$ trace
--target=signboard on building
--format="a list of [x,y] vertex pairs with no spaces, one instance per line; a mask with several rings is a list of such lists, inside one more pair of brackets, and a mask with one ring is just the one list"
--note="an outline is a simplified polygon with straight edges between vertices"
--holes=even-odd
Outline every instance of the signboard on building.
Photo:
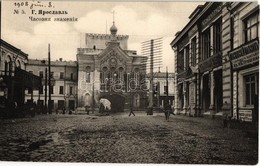
[[243,121],[250,122],[252,122],[252,110],[239,110],[239,119]]
[[235,49],[229,53],[229,57],[232,62],[233,69],[238,69],[242,67],[247,66],[247,65],[259,62],[259,44],[258,40],[253,40],[252,42],[246,43],[246,44],[239,47]]
[[259,52],[254,52],[256,53],[252,53],[239,58],[239,59],[234,60],[232,61],[233,69],[237,69],[248,65],[251,64],[258,62],[259,62]]
[[216,54],[199,63],[198,68],[199,66],[199,71],[202,72],[209,71],[216,67],[221,66],[222,62],[222,57],[221,53],[217,53],[219,54]]
[[202,26],[202,28],[204,28],[209,25],[212,21],[213,20],[218,16],[222,15],[221,14],[222,8],[223,8],[221,4],[220,3],[218,7],[217,7],[204,19],[201,24]]

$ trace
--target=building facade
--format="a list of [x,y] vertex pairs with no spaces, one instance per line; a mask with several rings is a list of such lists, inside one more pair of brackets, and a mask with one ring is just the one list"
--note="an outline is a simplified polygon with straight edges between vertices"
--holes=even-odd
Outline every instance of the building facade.
[[38,84],[40,83],[40,79],[36,76],[25,71],[26,67],[26,65],[28,62],[28,54],[25,53],[19,49],[3,40],[1,40],[0,47],[1,48],[0,53],[0,96],[4,96],[9,102],[16,102],[18,107],[24,104],[24,98],[25,100],[24,91],[29,88],[37,90],[38,88]]
[[37,60],[29,59],[26,68],[27,71],[40,77],[42,81],[39,91],[34,91],[30,89],[26,90],[25,94],[25,101],[30,101],[37,102],[38,105],[42,107],[48,105],[48,99],[49,101],[48,95],[49,87],[51,91],[51,103],[50,103],[52,110],[67,108],[65,109],[70,108],[74,109],[77,105],[77,75],[77,62],[73,61],[62,61],[62,59],[55,61],[51,61],[51,73],[52,79],[50,88],[47,81],[48,75],[47,71],[48,65],[48,61],[44,60]]
[[[196,8],[190,16],[190,20],[186,26],[181,31],[177,33],[175,39],[170,43],[175,53],[176,57],[175,61],[177,74],[175,82],[176,94],[175,106],[178,112],[192,116],[208,116],[212,117],[221,116],[230,116],[236,119],[240,108],[244,114],[247,101],[252,105],[247,107],[252,110],[253,99],[253,94],[258,93],[256,87],[258,83],[258,49],[258,10],[259,6],[256,2],[240,3],[208,2],[203,5]],[[242,80],[247,74],[238,74],[245,73],[254,74],[249,78],[245,77],[245,80],[251,80],[246,83]],[[245,62],[240,62],[244,57],[249,56],[249,60]],[[252,15],[253,19],[248,22],[246,18]],[[250,96],[250,103],[247,99],[247,96]],[[245,53],[244,49],[251,50]],[[250,91],[246,86],[250,86]],[[242,103],[237,101],[245,101]],[[250,40],[245,39],[250,37]]]
[[117,29],[114,23],[110,30],[111,34],[86,34],[86,44],[84,48],[78,48],[77,54],[78,70],[78,99],[79,107],[89,106],[93,109],[98,107],[100,98],[106,98],[110,100],[112,105],[112,110],[113,112],[126,110],[131,105],[136,108],[144,108],[146,105],[146,91],[147,93],[145,82],[145,69],[146,57],[135,54],[137,51],[127,50],[128,35],[117,35]]
[[235,2],[237,3],[230,3],[226,4],[227,8],[223,9],[223,28],[222,38],[223,36],[223,92],[224,90],[223,97],[224,101],[231,104],[226,107],[231,110],[230,113],[234,119],[240,119],[244,121],[258,122],[258,118],[259,88],[259,6],[257,2],[241,3]]
[[[173,108],[175,103],[175,101],[174,103],[175,91],[175,87],[174,85],[175,81],[175,77],[174,73],[156,72],[153,76],[153,96],[154,102],[153,102],[157,107],[161,107],[163,108],[165,104],[165,102],[168,102]],[[151,73],[147,74],[147,85],[149,88],[150,84],[149,85],[150,78],[150,74]],[[168,93],[167,91],[168,88]]]

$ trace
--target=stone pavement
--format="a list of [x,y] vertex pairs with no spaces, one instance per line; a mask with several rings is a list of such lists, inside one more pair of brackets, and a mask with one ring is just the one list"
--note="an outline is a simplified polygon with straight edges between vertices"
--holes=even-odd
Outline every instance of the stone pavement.
[[67,162],[102,163],[159,163],[182,164],[254,164],[258,163],[258,139],[249,137],[241,130],[236,129],[224,128],[220,121],[203,118],[197,118],[182,116],[171,116],[169,122],[166,121],[163,113],[155,113],[151,116],[147,115],[143,112],[135,112],[136,116],[128,116],[129,112],[125,112],[106,116],[95,116],[98,114],[65,115],[61,114],[45,115],[39,115],[33,118],[13,119],[0,119],[0,160],[3,161]]

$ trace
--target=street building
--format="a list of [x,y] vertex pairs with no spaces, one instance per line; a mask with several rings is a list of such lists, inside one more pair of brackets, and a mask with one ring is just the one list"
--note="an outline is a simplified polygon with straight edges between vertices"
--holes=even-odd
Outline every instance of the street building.
[[251,112],[256,109],[259,101],[258,92],[259,80],[258,82],[259,64],[258,65],[259,58],[258,29],[259,7],[256,2],[234,2],[230,3],[218,2],[208,2],[203,5],[198,6],[190,15],[190,21],[181,31],[176,34],[174,40],[170,43],[175,53],[175,72],[176,70],[175,85],[176,90],[175,97],[175,107],[178,111],[178,113],[193,116],[226,117],[230,117],[234,119],[246,119],[252,122],[252,115],[259,111]]
[[145,81],[145,64],[147,59],[145,56],[137,55],[136,51],[128,50],[127,44],[129,36],[127,35],[117,35],[117,28],[114,22],[110,30],[111,34],[91,34],[87,33],[85,36],[85,44],[84,48],[78,48],[77,52],[78,72],[78,101],[79,107],[91,107],[93,110],[98,107],[99,99],[104,98],[110,100],[112,105],[111,112],[122,111],[125,109],[129,109],[129,105],[133,105],[134,108],[141,109],[146,107],[147,97],[147,93]]
[[18,108],[24,104],[25,96],[25,90],[27,89],[31,89],[38,90],[39,88],[40,82],[41,82],[39,77],[30,73],[25,71],[26,67],[26,65],[28,62],[28,54],[25,53],[19,49],[12,45],[1,39],[0,48],[1,48],[0,53],[0,96],[4,96],[10,103],[16,103]]
[[[155,106],[163,108],[165,104],[165,102],[168,102],[173,108],[175,103],[174,104],[175,87],[174,85],[175,81],[174,77],[175,77],[174,73],[158,72],[157,72],[153,74],[153,98]],[[147,76],[147,83],[149,83],[150,79],[150,73],[148,73]],[[149,86],[149,85],[150,84],[146,85]]]
[[231,116],[235,119],[240,119],[244,121],[258,122],[258,118],[259,90],[259,6],[257,2],[243,3],[237,3],[226,3],[227,7],[223,9],[223,30],[222,34],[223,40],[223,89],[224,109],[230,111]]
[[77,68],[77,62],[73,61],[63,61],[61,57],[60,59],[55,61],[51,61],[50,65],[51,67],[51,85],[49,88],[48,81],[48,61],[46,60],[29,59],[26,68],[27,71],[38,76],[42,79],[41,85],[39,91],[33,91],[29,88],[25,93],[25,101],[30,101],[32,100],[31,96],[33,96],[33,101],[37,102],[37,104],[41,107],[48,105],[48,98],[49,100],[48,92],[50,88],[51,94],[51,100],[50,105],[52,110],[58,110],[56,109],[62,110],[63,108],[68,109],[75,109],[77,106]]

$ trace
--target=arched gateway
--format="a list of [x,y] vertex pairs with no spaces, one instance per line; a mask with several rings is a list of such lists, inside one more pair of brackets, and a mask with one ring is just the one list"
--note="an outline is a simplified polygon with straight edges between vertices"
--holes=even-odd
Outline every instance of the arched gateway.
[[111,111],[112,113],[119,112],[123,112],[125,107],[125,101],[126,99],[124,95],[120,94],[106,94],[108,95],[104,95],[99,98],[104,98],[110,101],[111,103]]

